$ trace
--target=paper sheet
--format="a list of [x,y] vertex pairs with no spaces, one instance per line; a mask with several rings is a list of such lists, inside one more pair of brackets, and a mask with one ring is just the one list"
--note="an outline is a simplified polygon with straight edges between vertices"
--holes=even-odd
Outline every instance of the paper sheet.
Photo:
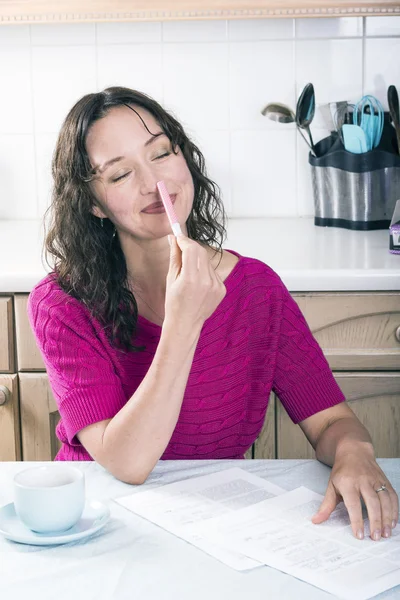
[[233,468],[211,474],[181,481],[116,499],[115,501],[130,510],[167,530],[192,544],[236,570],[245,570],[259,567],[261,563],[244,555],[239,551],[234,551],[204,537],[200,528],[190,530],[191,525],[205,522],[218,516],[236,514],[245,507],[252,507],[269,498],[273,498],[285,492],[283,489],[239,468]]
[[203,537],[247,555],[251,558],[283,571],[347,600],[366,600],[400,583],[400,532],[398,528],[393,530],[392,537],[375,542],[369,539],[369,523],[365,522],[365,540],[358,540],[353,536],[347,511],[342,503],[324,524],[314,525],[310,520],[324,497],[304,487],[300,488],[233,513],[220,516],[204,522],[190,525],[191,534],[196,534],[200,529]]

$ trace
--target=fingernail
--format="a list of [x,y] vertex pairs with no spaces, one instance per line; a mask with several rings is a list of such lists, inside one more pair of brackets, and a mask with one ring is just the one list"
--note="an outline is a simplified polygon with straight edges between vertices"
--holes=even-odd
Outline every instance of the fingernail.
[[166,236],[168,237],[168,242],[171,248],[172,245],[172,242],[171,235]]
[[364,537],[364,533],[362,529],[358,529],[360,530],[357,530],[357,534],[356,534],[358,539],[362,540]]
[[381,536],[381,532],[380,530],[376,530],[373,534],[373,538],[376,542],[377,541],[379,540]]
[[392,529],[394,529],[395,528],[397,524],[395,520],[393,520],[392,523]]
[[383,531],[383,535],[386,539],[387,538],[391,536],[391,528],[389,526],[385,526]]

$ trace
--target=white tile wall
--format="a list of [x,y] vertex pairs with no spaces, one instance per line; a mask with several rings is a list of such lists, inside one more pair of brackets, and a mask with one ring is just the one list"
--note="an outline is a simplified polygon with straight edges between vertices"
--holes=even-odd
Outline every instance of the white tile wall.
[[[229,86],[230,125],[233,131],[240,130],[255,130],[276,128],[277,124],[263,116],[261,111],[267,101],[277,100],[293,106],[295,102],[295,74],[294,41],[256,41],[254,42],[232,42],[230,46],[229,67]],[[282,125],[277,125],[280,130]]]
[[111,86],[120,85],[141,90],[156,98],[161,98],[163,91],[162,64],[162,48],[160,43],[145,44],[139,43],[117,45],[99,45],[97,49],[97,91]]
[[32,97],[34,112],[34,126],[36,133],[50,133],[58,131],[65,117],[76,101],[85,94],[92,92],[96,89],[96,50],[94,46],[54,46],[50,47],[44,46],[32,47],[32,66],[31,70],[32,86]]
[[[58,131],[67,113],[81,96],[114,85],[133,87],[152,95],[179,118],[205,155],[209,174],[219,185],[229,214],[233,216],[301,216],[314,214],[306,145],[293,126],[274,123],[262,116],[260,111],[268,101],[286,102],[293,108],[304,84],[313,81],[318,103],[346,99],[355,101],[365,92],[376,94],[386,106],[386,91],[389,84],[400,86],[400,63],[394,59],[400,52],[400,17],[333,19],[277,19],[215,21],[7,26],[0,27],[0,62],[2,66],[2,92],[0,96],[0,171],[2,186],[0,197],[0,219],[34,219],[42,216],[51,198],[51,159]],[[325,125],[318,112],[312,127],[315,142],[328,135]]]

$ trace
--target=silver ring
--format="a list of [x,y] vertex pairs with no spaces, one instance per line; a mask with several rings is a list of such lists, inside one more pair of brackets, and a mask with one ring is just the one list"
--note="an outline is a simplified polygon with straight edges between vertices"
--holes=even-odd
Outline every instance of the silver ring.
[[383,485],[380,487],[381,488],[374,490],[378,493],[382,491],[386,491],[385,490],[387,491],[387,489],[385,485]]

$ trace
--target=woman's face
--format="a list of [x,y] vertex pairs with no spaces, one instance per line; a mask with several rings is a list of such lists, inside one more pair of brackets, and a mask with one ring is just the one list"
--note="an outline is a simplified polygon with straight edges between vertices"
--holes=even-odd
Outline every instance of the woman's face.
[[163,180],[171,197],[180,224],[184,226],[192,208],[194,193],[193,180],[185,159],[179,148],[174,154],[169,140],[154,117],[145,109],[133,106],[154,136],[147,131],[137,114],[125,106],[119,106],[110,110],[107,116],[97,121],[90,127],[86,140],[86,147],[92,167],[96,169],[96,175],[90,184],[99,206],[93,207],[93,213],[99,217],[108,217],[114,224],[120,234],[127,234],[139,239],[156,239],[168,235],[171,231],[166,213],[148,207],[161,201],[156,185],[158,181]]

